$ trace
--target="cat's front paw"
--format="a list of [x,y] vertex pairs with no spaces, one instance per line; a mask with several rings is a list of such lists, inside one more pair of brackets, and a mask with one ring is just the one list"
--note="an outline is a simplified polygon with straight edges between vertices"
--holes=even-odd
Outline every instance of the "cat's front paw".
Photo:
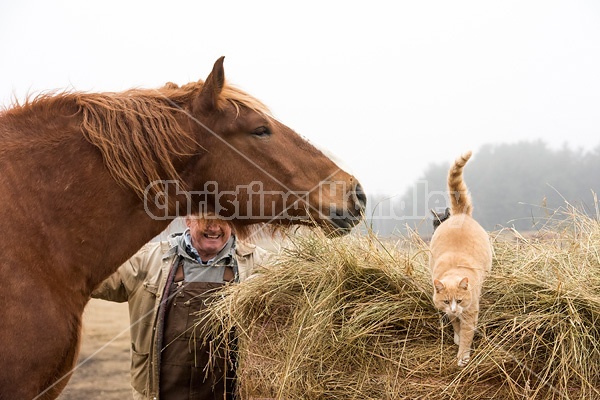
[[454,343],[457,345],[461,344],[460,343],[460,338],[458,333],[454,333]]
[[470,360],[470,355],[468,354],[466,354],[459,358],[458,363],[457,363],[460,368],[461,366],[461,368],[466,366]]

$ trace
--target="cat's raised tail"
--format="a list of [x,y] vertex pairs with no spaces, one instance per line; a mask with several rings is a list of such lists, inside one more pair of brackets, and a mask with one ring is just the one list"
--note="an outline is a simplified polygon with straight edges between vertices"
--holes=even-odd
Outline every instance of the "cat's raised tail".
[[448,188],[451,205],[451,215],[463,214],[472,215],[472,205],[470,195],[467,187],[463,179],[463,169],[469,159],[471,158],[472,152],[468,151],[455,160],[453,167],[450,170],[448,176]]

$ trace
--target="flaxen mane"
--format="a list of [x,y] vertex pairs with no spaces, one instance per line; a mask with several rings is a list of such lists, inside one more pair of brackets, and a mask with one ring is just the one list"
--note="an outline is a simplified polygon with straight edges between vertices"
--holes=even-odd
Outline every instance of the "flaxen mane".
[[[196,146],[190,132],[185,131],[177,119],[177,114],[182,111],[170,103],[168,98],[156,95],[150,91],[128,91],[128,92],[109,94],[84,94],[76,95],[75,100],[82,116],[82,130],[85,138],[101,150],[105,164],[117,182],[130,187],[142,196],[148,184],[164,179],[181,180],[172,162],[173,155],[183,156],[191,154]],[[152,185],[156,188],[161,188],[161,185]]]

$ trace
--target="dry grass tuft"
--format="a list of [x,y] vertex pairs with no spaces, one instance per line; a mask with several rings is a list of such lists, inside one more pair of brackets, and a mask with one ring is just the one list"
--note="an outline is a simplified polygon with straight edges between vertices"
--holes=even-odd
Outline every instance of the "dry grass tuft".
[[312,399],[600,399],[600,223],[571,208],[563,213],[566,218],[553,220],[537,237],[527,238],[510,229],[491,234],[495,252],[493,270],[484,287],[479,327],[471,363],[464,369],[457,368],[451,327],[432,304],[427,245],[416,235],[391,243],[382,243],[374,234],[328,239],[318,234],[290,237],[290,245],[255,277],[242,284],[228,287],[220,294],[209,317],[215,333],[235,327],[239,340],[240,381],[243,398]]

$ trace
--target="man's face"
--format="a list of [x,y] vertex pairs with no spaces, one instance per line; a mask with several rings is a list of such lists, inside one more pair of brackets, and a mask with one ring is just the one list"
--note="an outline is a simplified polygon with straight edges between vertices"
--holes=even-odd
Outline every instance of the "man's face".
[[193,246],[194,246],[204,262],[217,255],[219,251],[223,248],[230,238],[232,233],[230,225],[225,221],[209,217],[207,219],[195,217],[191,217],[186,220],[186,224],[189,228]]

